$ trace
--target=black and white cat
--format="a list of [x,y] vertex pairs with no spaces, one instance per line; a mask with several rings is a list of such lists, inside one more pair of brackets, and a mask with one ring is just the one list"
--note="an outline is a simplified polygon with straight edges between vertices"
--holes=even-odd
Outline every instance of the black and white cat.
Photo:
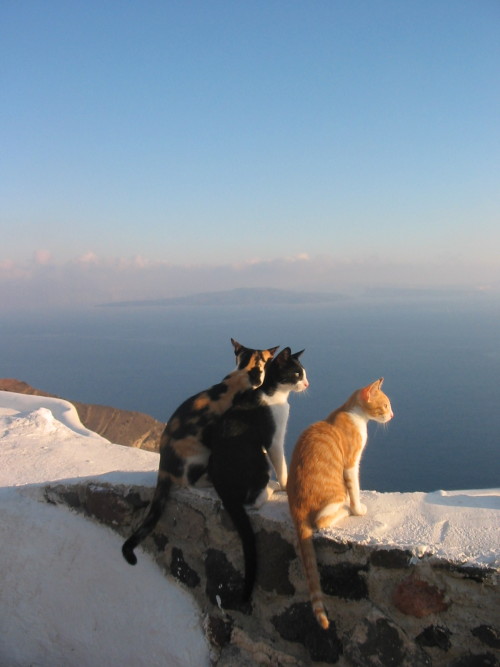
[[243,599],[250,600],[256,576],[257,560],[255,536],[244,505],[259,507],[271,496],[269,458],[273,465],[281,488],[285,491],[287,480],[287,467],[284,454],[284,443],[289,411],[288,399],[290,392],[301,392],[309,386],[305,370],[299,360],[303,350],[293,355],[287,346],[267,365],[264,382],[259,388],[242,393],[236,399],[232,407],[207,431],[204,443],[211,452],[208,464],[208,475],[236,528],[242,542],[245,564],[245,581]]
[[249,349],[231,338],[238,367],[217,384],[185,400],[174,412],[168,421],[160,440],[160,460],[156,487],[149,509],[141,523],[122,546],[123,557],[132,565],[136,565],[137,559],[134,550],[153,530],[161,517],[170,494],[172,485],[183,486],[193,485],[205,474],[210,452],[205,446],[206,434],[225,412],[230,409],[239,395],[253,392],[265,380],[265,371],[278,347],[261,350]]

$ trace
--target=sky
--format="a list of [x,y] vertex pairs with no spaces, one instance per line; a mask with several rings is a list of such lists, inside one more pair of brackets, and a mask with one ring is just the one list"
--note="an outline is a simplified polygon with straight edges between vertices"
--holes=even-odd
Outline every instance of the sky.
[[[62,400],[0,391],[0,495],[3,507],[0,528],[0,555],[4,570],[0,590],[0,663],[9,665],[100,664],[209,665],[209,653],[196,604],[187,591],[168,578],[142,549],[133,571],[120,555],[122,539],[118,534],[61,506],[45,502],[43,486],[58,481],[67,485],[87,483],[155,486],[158,454],[112,444],[83,427],[73,406]],[[331,532],[335,539],[410,550],[418,557],[431,554],[470,566],[498,567],[500,548],[498,525],[500,489],[473,491],[438,491],[431,493],[392,493],[362,492],[362,499],[368,506],[367,516],[347,518]],[[285,494],[277,494],[259,510],[269,519],[290,522]],[[148,614],[137,613],[137,599]]]
[[231,286],[271,286],[328,290],[351,285],[500,287],[500,79],[500,6],[497,0],[354,0],[214,2],[164,0],[129,2],[4,0],[0,8],[0,232],[0,304],[34,305],[44,293],[62,304],[170,296]]

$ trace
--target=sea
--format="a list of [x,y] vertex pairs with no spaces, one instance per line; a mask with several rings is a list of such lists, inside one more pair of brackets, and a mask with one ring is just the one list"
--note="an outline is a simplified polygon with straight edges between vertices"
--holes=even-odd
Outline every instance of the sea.
[[185,398],[217,382],[235,366],[231,337],[250,347],[290,346],[293,352],[306,349],[301,358],[311,385],[303,394],[291,394],[286,450],[288,460],[300,432],[308,425],[327,416],[356,389],[384,376],[384,389],[391,399],[395,416],[388,425],[369,424],[369,439],[361,462],[360,475],[362,489],[395,492],[500,488],[500,298],[481,294],[465,296],[422,296],[392,298],[367,296],[328,303],[156,305],[101,306],[58,310],[2,313],[0,321],[1,359],[0,376],[15,378],[66,399],[144,412],[164,422]]

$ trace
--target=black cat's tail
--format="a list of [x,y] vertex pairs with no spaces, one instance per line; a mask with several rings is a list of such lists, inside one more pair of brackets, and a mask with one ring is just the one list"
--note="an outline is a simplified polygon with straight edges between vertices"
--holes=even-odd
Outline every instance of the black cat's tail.
[[166,477],[159,478],[152,501],[147,514],[140,526],[134,532],[124,543],[122,547],[122,553],[126,561],[131,565],[137,564],[137,558],[134,553],[134,549],[152,532],[159,520],[163,512],[168,499],[172,482],[170,478]]
[[224,507],[231,519],[238,533],[242,543],[244,557],[245,569],[244,587],[242,597],[245,602],[251,598],[256,578],[257,570],[257,559],[256,538],[248,515],[243,505],[238,502],[232,502],[227,498],[223,500]]

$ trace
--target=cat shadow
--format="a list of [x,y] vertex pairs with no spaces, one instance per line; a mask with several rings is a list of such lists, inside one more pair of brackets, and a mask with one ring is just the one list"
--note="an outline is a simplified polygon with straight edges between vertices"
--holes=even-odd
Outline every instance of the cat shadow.
[[448,506],[490,509],[500,509],[500,492],[495,492],[498,494],[470,495],[465,493],[461,493],[454,495],[449,495],[444,491],[437,491],[426,494],[425,502],[429,504]]

